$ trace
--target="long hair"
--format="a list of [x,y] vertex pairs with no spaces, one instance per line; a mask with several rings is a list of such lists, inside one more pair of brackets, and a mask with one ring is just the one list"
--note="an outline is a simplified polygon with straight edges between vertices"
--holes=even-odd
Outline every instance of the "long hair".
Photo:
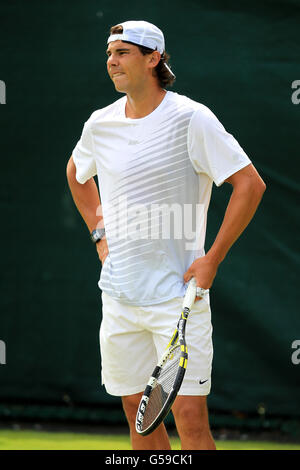
[[[170,71],[169,66],[169,62],[170,56],[165,50],[161,56],[160,61],[154,69],[160,86],[164,88],[168,86],[172,86],[175,81],[175,75]],[[124,41],[135,45],[138,47],[143,55],[151,54],[154,50],[152,49],[132,43],[128,41]],[[123,34],[123,28],[121,25],[117,25],[110,28],[110,34]]]

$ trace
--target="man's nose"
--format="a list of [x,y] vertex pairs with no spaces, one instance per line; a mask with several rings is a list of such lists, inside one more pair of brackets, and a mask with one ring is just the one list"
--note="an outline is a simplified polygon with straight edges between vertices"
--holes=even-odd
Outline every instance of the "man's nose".
[[112,54],[108,57],[107,64],[111,66],[116,65],[118,64],[117,59],[117,57],[113,54]]

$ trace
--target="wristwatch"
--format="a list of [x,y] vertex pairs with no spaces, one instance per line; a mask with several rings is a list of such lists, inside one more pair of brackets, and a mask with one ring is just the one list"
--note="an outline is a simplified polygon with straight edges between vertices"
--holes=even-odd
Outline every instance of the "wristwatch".
[[96,244],[97,243],[103,238],[105,234],[105,229],[103,228],[99,228],[101,229],[97,229],[93,230],[91,234],[90,235],[92,242]]

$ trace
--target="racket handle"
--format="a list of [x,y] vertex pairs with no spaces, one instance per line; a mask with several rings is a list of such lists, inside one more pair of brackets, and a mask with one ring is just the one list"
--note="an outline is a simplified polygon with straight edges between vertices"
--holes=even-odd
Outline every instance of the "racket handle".
[[186,292],[183,302],[183,309],[186,308],[191,309],[192,306],[195,300],[196,294],[196,279],[194,278],[192,278],[189,282]]

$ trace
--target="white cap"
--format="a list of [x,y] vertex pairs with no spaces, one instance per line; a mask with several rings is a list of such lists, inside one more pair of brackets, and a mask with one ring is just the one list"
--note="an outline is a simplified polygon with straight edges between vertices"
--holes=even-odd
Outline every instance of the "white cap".
[[165,49],[165,45],[164,36],[161,30],[154,25],[145,21],[128,21],[119,24],[123,27],[123,33],[110,35],[107,42],[109,45],[109,43],[117,40],[126,41],[155,50],[157,50],[162,54]]

